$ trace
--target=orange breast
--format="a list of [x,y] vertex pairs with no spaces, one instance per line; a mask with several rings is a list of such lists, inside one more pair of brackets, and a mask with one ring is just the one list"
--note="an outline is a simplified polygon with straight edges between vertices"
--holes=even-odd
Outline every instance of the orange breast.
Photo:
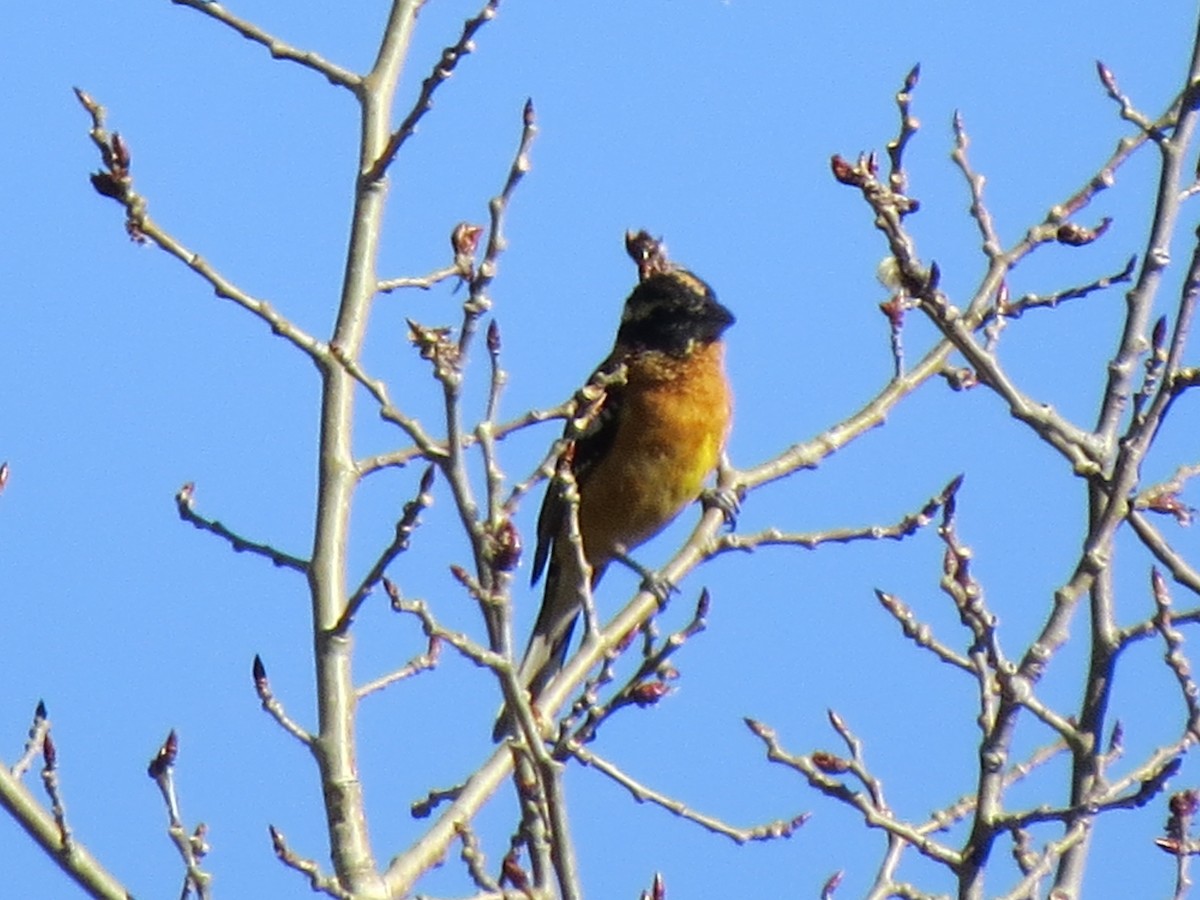
[[722,344],[716,343],[697,348],[683,360],[662,354],[646,354],[628,362],[628,375],[613,445],[580,487],[580,523],[589,562],[596,567],[611,559],[616,544],[630,550],[655,535],[698,497],[706,479],[716,466],[728,434],[731,418],[731,398],[724,373]]

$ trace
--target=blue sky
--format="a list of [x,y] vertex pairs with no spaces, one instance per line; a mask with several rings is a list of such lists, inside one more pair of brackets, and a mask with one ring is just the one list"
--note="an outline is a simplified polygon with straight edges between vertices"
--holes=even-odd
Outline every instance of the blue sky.
[[[179,784],[186,818],[208,822],[219,897],[308,895],[307,885],[273,860],[265,826],[275,823],[302,855],[326,857],[314,767],[258,708],[249,673],[256,652],[293,716],[312,722],[310,642],[305,583],[178,521],[172,495],[194,480],[199,511],[301,556],[311,540],[318,380],[308,362],[161,252],[128,242],[117,209],[87,185],[97,161],[72,85],[95,95],[132,148],[134,175],[154,217],[223,272],[312,332],[327,334],[340,280],[358,129],[350,96],[192,12],[161,0],[119,4],[15,5],[0,75],[9,134],[0,149],[8,227],[0,264],[6,341],[0,366],[0,454],[12,471],[0,508],[0,758],[12,763],[39,697],[53,721],[73,829],[142,898],[174,895],[181,872],[145,765],[170,727],[180,732]],[[533,97],[541,129],[506,224],[510,243],[493,290],[510,382],[502,403],[508,415],[563,400],[606,352],[633,275],[620,239],[631,226],[664,235],[674,256],[709,281],[740,321],[729,334],[729,366],[739,403],[730,452],[735,465],[752,466],[840,421],[881,387],[892,367],[875,268],[885,250],[859,197],[829,177],[828,156],[881,148],[897,129],[893,94],[914,62],[923,67],[914,107],[923,124],[906,157],[921,212],[909,220],[924,259],[937,259],[951,297],[967,297],[984,269],[964,182],[949,160],[952,111],[962,111],[1001,237],[1010,243],[1087,180],[1129,128],[1098,84],[1093,64],[1102,58],[1142,109],[1157,115],[1179,88],[1195,28],[1193,4],[1052,4],[811,4],[660,0],[530,4],[505,1],[394,167],[381,275],[419,275],[447,263],[447,235],[458,220],[483,221],[516,148],[524,99]],[[834,707],[856,730],[896,812],[918,819],[971,789],[976,739],[972,685],[906,643],[873,599],[876,586],[901,595],[948,640],[964,641],[953,610],[937,589],[942,548],[931,530],[905,542],[722,558],[689,578],[667,622],[683,622],[701,585],[714,595],[709,629],[678,658],[684,676],[668,701],[614,722],[596,750],[696,808],[746,826],[811,810],[814,818],[792,840],[740,848],[632,800],[598,774],[577,768],[567,781],[589,896],[634,898],[662,870],[672,897],[813,895],[836,868],[848,870],[840,896],[859,896],[871,880],[883,840],[783,769],[769,765],[740,717],[768,721],[793,752],[841,748],[824,717]],[[739,528],[804,530],[895,521],[964,471],[959,524],[1010,648],[1025,646],[1071,566],[1083,523],[1083,485],[985,390],[955,394],[933,382],[902,404],[887,424],[823,463],[749,497]],[[453,784],[486,757],[497,688],[448,651],[439,670],[369,700],[362,711],[362,766],[376,852],[384,860],[421,831],[405,811],[430,788]],[[1002,358],[1029,393],[1090,426],[1124,306],[1116,290],[1015,322],[1004,335]],[[1045,247],[1015,272],[1012,293],[1047,292],[1115,272],[1143,245],[1155,172],[1150,150],[1133,160],[1081,220],[1115,219],[1105,238],[1085,248]],[[364,358],[414,413],[433,423],[441,400],[405,338],[406,315],[430,325],[456,322],[459,296],[443,288],[380,299]],[[287,40],[359,71],[370,63],[386,4],[256,3],[231,7]],[[1183,713],[1156,644],[1143,642],[1117,674],[1129,765],[1176,734]],[[479,625],[445,568],[467,554],[442,493],[393,577],[461,629]],[[1166,814],[1161,804],[1104,820],[1095,839],[1094,891],[1132,872],[1148,897],[1171,890],[1171,862],[1150,844]],[[420,474],[416,468],[376,476],[355,513],[354,561],[368,567]],[[0,818],[0,874],[11,897],[77,895],[12,823]],[[419,633],[372,601],[359,628],[362,680],[393,669],[421,650]],[[410,98],[474,4],[432,0],[423,13],[402,88]],[[1179,408],[1144,472],[1152,481],[1195,459],[1197,414]],[[1147,556],[1127,541],[1117,562],[1123,622],[1148,615]],[[1041,690],[1067,712],[1077,703],[1084,647],[1069,646]],[[503,444],[506,472],[523,478],[558,431],[550,424]],[[502,856],[513,804],[499,799],[479,820],[493,862]],[[364,396],[358,442],[363,454],[398,445]],[[686,536],[692,512],[638,555],[659,565]],[[1014,796],[1061,801],[1061,770],[1050,767]],[[429,893],[466,892],[454,858],[428,880]],[[929,890],[949,890],[949,881],[913,856],[903,873]],[[933,330],[912,315],[904,338],[912,360],[930,343]],[[597,600],[614,610],[635,580],[614,571]],[[1186,258],[1196,207],[1185,206],[1175,258]],[[1197,534],[1163,524],[1179,549],[1197,559]],[[521,587],[519,623],[531,622],[538,597]],[[1028,723],[1017,744],[1029,751],[1047,735]],[[1159,299],[1169,310],[1179,271]],[[532,503],[517,524],[532,535]]]

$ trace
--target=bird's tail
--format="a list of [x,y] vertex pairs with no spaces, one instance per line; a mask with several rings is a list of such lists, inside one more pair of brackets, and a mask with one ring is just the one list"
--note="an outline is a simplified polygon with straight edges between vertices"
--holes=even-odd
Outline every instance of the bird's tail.
[[[561,560],[554,558],[548,568],[542,604],[529,642],[518,671],[518,680],[534,701],[563,666],[574,628],[582,606],[579,594],[580,578],[577,565],[563,564]],[[504,738],[512,728],[506,705],[501,710],[493,730],[493,740],[498,741]],[[593,584],[598,578],[598,573],[594,573]]]

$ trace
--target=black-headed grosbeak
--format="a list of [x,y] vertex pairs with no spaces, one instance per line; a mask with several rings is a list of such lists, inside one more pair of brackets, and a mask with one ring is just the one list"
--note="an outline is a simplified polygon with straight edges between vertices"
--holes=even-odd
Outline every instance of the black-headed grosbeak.
[[[661,244],[644,232],[626,235],[627,248],[638,264],[640,281],[626,301],[613,349],[592,377],[625,369],[625,378],[607,387],[599,409],[568,448],[562,463],[570,467],[578,492],[578,526],[594,587],[611,561],[657,534],[701,494],[704,482],[719,462],[731,424],[732,398],[724,367],[723,333],[736,320],[703,280],[666,260]],[[563,665],[573,628],[581,610],[579,553],[567,538],[569,508],[558,483],[549,484],[538,520],[532,584],[547,570],[544,597],[518,676],[534,699]],[[495,730],[499,738],[507,726],[503,713]],[[569,422],[564,436],[571,438],[573,425]]]

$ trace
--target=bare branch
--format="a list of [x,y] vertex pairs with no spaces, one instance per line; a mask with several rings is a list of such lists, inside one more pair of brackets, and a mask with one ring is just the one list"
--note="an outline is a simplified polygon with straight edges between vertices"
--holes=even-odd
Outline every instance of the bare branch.
[[47,858],[55,864],[87,894],[105,900],[131,900],[132,895],[113,874],[106,870],[82,842],[72,842],[69,851],[63,844],[61,827],[52,815],[41,806],[32,794],[5,765],[0,764],[0,805],[45,853]]
[[955,111],[952,124],[955,138],[955,147],[951,154],[951,159],[961,171],[969,187],[971,198],[970,215],[976,222],[983,240],[982,249],[989,261],[995,262],[1002,254],[1002,244],[994,224],[991,214],[983,200],[984,176],[975,172],[971,166],[967,157],[967,151],[970,141],[960,112]]
[[65,808],[58,779],[57,754],[51,735],[47,729],[42,738],[43,767],[41,773],[43,785],[51,804],[51,810],[58,832],[58,841],[63,853],[69,855],[73,853],[75,845],[72,832],[66,820]]
[[44,739],[50,728],[50,724],[44,702],[39,700],[35,710],[33,719],[22,755],[11,767],[11,772],[14,777],[19,778],[28,770],[37,754],[41,752]]
[[194,511],[195,484],[189,481],[176,493],[175,498],[178,513],[181,519],[194,525],[197,529],[211,533],[227,541],[236,553],[247,552],[267,558],[277,567],[290,569],[306,574],[309,565],[307,561],[278,550],[270,545],[250,541],[238,535],[216,520],[205,518]]
[[891,189],[900,195],[907,191],[907,177],[903,167],[903,154],[907,144],[920,127],[919,120],[911,114],[911,96],[919,81],[921,64],[917,63],[907,74],[900,90],[896,95],[895,99],[900,117],[900,129],[897,137],[887,144],[887,150],[891,166],[889,181]]
[[849,543],[862,540],[901,540],[912,535],[930,523],[938,510],[958,489],[962,481],[962,475],[954,479],[939,493],[930,499],[920,511],[908,514],[891,526],[872,525],[859,528],[844,528],[808,533],[787,533],[774,528],[750,534],[729,533],[718,536],[709,551],[710,557],[733,550],[750,551],[763,546],[795,545],[810,550],[827,543]]
[[[1135,533],[1158,560],[1172,575],[1177,582],[1195,593],[1200,594],[1200,572],[1193,567],[1176,551],[1172,548],[1144,514],[1131,509],[1127,518]],[[1181,618],[1176,616],[1177,622]]]
[[998,304],[996,308],[988,313],[985,319],[990,320],[995,318],[1018,319],[1029,309],[1056,308],[1060,303],[1070,300],[1083,298],[1096,291],[1105,289],[1115,284],[1126,283],[1130,281],[1137,262],[1137,256],[1131,256],[1123,269],[1118,272],[1097,279],[1089,283],[1046,294],[1026,294],[1014,301]]
[[791,837],[809,818],[809,814],[801,814],[789,820],[779,820],[750,828],[737,828],[717,818],[695,811],[682,802],[646,786],[625,773],[620,768],[573,741],[568,741],[566,751],[586,766],[595,769],[626,789],[640,803],[653,803],[679,817],[699,825],[707,830],[727,837],[739,844],[755,841],[765,841]]
[[500,0],[489,0],[476,16],[466,21],[461,35],[457,43],[444,49],[440,59],[429,76],[424,80],[416,103],[397,129],[390,136],[382,152],[369,169],[363,172],[362,180],[367,183],[375,182],[382,178],[405,142],[415,133],[419,121],[432,109],[434,95],[440,85],[450,78],[461,59],[475,50],[473,38],[476,32],[495,16]]
[[210,0],[171,0],[172,3],[193,9],[226,25],[247,39],[265,47],[273,58],[293,62],[319,73],[336,86],[344,87],[357,94],[361,89],[361,77],[326,60],[314,52],[302,50],[284,42],[255,25],[232,14],[221,5]]
[[390,685],[417,675],[422,672],[431,670],[437,666],[440,657],[441,639],[435,636],[429,638],[428,646],[425,652],[415,657],[404,666],[395,671],[362,685],[357,692],[357,697],[361,699]]
[[[76,96],[91,118],[90,137],[99,150],[105,169],[92,175],[92,183],[98,192],[115,200],[124,208],[126,215],[126,229],[131,238],[138,242],[150,241],[186,265],[210,285],[218,297],[231,300],[266,323],[275,334],[283,338],[302,351],[321,367],[330,363],[328,348],[280,314],[266,301],[253,297],[223,276],[203,258],[183,245],[148,216],[146,199],[133,189],[128,145],[115,133],[110,134],[104,127],[105,109],[89,95],[76,87]],[[200,7],[217,9],[221,7],[198,0],[186,0]]]
[[823,772],[812,755],[794,756],[783,750],[773,729],[752,719],[745,719],[747,726],[766,746],[768,759],[793,769],[803,775],[814,789],[859,811],[869,827],[881,829],[906,841],[921,853],[933,860],[954,869],[961,865],[961,854],[935,841],[914,827],[895,818],[885,809],[878,808],[873,800]]
[[287,733],[291,735],[307,748],[312,749],[314,742],[313,735],[288,716],[282,704],[275,696],[270,687],[265,668],[260,656],[256,654],[252,666],[252,674],[256,693],[259,698],[263,708]]
[[160,789],[168,813],[168,833],[178,850],[186,868],[183,896],[187,896],[189,889],[194,889],[200,900],[210,900],[212,876],[201,868],[201,861],[208,851],[208,846],[205,840],[205,826],[201,823],[190,835],[184,827],[179,807],[173,774],[178,752],[178,741],[176,733],[172,730],[148,766],[147,773]]
[[1153,621],[1166,646],[1164,660],[1178,682],[1182,696],[1188,712],[1188,723],[1187,730],[1193,738],[1200,740],[1200,690],[1192,676],[1190,663],[1183,649],[1184,638],[1181,632],[1173,626],[1171,611],[1171,599],[1165,580],[1157,568],[1151,570],[1152,591],[1156,610]]
[[418,288],[422,290],[428,290],[445,280],[456,277],[462,277],[462,273],[457,266],[451,265],[422,276],[402,277],[381,281],[378,287],[379,293],[390,293],[397,290],[409,288]]
[[308,880],[312,890],[342,900],[354,900],[354,894],[342,888],[336,877],[324,875],[315,860],[301,857],[294,853],[288,846],[283,834],[272,825],[268,827],[274,851],[278,859],[286,866],[304,875]]
[[919,621],[909,606],[894,595],[876,589],[875,593],[882,606],[898,621],[905,636],[911,640],[918,646],[931,651],[942,661],[974,675],[975,667],[969,660],[933,636],[931,628],[925,623]]
[[400,518],[396,523],[393,540],[382,552],[357,589],[349,598],[346,608],[334,629],[335,634],[345,633],[368,595],[380,582],[389,566],[399,554],[408,549],[412,535],[419,523],[419,515],[433,503],[432,490],[435,468],[430,464],[421,477],[416,497],[405,504]]

